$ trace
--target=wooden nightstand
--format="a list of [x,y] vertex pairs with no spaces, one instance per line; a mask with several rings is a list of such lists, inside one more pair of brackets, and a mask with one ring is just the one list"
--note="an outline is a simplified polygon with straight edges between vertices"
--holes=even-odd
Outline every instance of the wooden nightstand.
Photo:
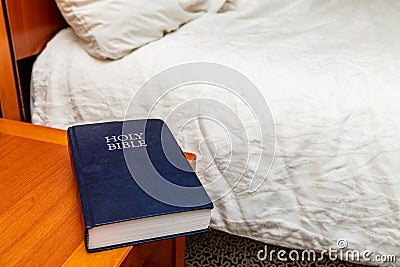
[[70,166],[66,135],[65,131],[18,122],[0,119],[0,159],[1,163],[0,176],[0,266],[140,266],[184,266],[185,237],[166,240],[90,254],[85,251],[83,240],[83,231],[77,186]]

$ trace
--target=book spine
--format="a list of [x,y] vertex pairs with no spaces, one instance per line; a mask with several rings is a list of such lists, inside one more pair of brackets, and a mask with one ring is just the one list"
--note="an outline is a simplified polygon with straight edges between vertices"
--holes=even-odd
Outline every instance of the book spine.
[[[87,233],[87,229],[93,228],[93,226],[90,205],[88,199],[88,192],[86,186],[81,176],[82,174],[81,168],[82,169],[80,156],[79,145],[78,145],[75,133],[74,128],[68,128],[68,135],[70,155],[71,162],[73,167],[75,176],[77,180],[79,192],[80,202],[81,204],[84,221],[85,233]],[[84,241],[87,242],[87,236]]]

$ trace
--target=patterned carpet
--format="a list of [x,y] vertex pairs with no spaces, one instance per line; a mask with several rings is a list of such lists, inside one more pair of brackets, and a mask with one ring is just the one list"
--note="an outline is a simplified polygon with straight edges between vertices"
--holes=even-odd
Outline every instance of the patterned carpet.
[[[232,266],[239,267],[250,267],[281,266],[300,266],[321,267],[325,266],[330,267],[364,266],[358,265],[348,262],[337,260],[333,261],[326,257],[321,260],[315,261],[291,261],[289,258],[286,262],[279,260],[277,254],[273,255],[272,259],[259,260],[257,256],[258,252],[266,245],[260,242],[236,236],[230,235],[220,231],[214,230],[207,233],[188,236],[187,239],[185,262],[185,267],[228,267]],[[278,251],[282,249],[288,252],[286,255],[293,250],[276,246],[268,245],[268,251]],[[300,256],[302,250],[297,250]]]

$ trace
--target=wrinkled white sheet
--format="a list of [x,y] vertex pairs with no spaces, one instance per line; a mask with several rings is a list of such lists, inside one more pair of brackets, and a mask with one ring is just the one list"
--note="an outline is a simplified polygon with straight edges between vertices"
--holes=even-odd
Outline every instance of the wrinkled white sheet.
[[[153,75],[167,68],[181,63],[197,61],[217,62],[236,69],[251,79],[263,94],[273,113],[276,131],[276,144],[275,159],[268,177],[256,192],[248,192],[248,182],[254,167],[250,166],[237,186],[224,197],[215,201],[211,224],[213,228],[263,241],[288,247],[321,250],[336,246],[337,239],[347,239],[349,249],[370,250],[376,255],[394,254],[400,260],[400,14],[400,2],[394,1],[252,1],[238,0],[238,10],[220,14],[205,15],[160,40],[135,51],[119,61],[102,61],[91,58],[80,46],[71,29],[63,30],[51,41],[35,63],[32,80],[32,119],[34,123],[61,128],[80,123],[123,119],[130,99],[142,84]],[[214,139],[215,146],[201,145],[204,155],[198,163],[200,179],[207,184],[225,169],[230,150],[220,146],[227,140],[218,140],[218,132],[208,130],[201,122],[186,128],[186,140],[180,139],[183,150],[197,150],[193,144],[207,138]],[[176,96],[163,99],[163,107],[153,116],[164,117],[183,100],[198,96],[182,94],[183,90]],[[223,174],[227,187],[242,171],[243,157],[235,166]],[[227,189],[212,187],[206,189],[214,200]],[[211,167],[204,170],[208,155],[214,151],[217,156]],[[244,153],[239,146],[232,148],[234,154]],[[234,106],[235,112],[240,113],[240,107]],[[261,163],[260,168],[269,168]]]

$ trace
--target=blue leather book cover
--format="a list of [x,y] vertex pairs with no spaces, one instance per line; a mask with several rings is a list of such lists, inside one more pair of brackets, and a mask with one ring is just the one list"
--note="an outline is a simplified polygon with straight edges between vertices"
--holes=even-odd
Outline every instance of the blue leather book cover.
[[[85,226],[85,232],[88,236],[88,230],[98,226],[155,216],[202,209],[212,209],[213,205],[201,183],[192,169],[171,132],[163,121],[156,119],[135,120],[120,122],[111,122],[73,126],[68,129],[69,144],[79,190]],[[90,250],[86,242],[87,251],[95,251],[177,236],[173,235],[127,243],[114,245],[109,247]]]

